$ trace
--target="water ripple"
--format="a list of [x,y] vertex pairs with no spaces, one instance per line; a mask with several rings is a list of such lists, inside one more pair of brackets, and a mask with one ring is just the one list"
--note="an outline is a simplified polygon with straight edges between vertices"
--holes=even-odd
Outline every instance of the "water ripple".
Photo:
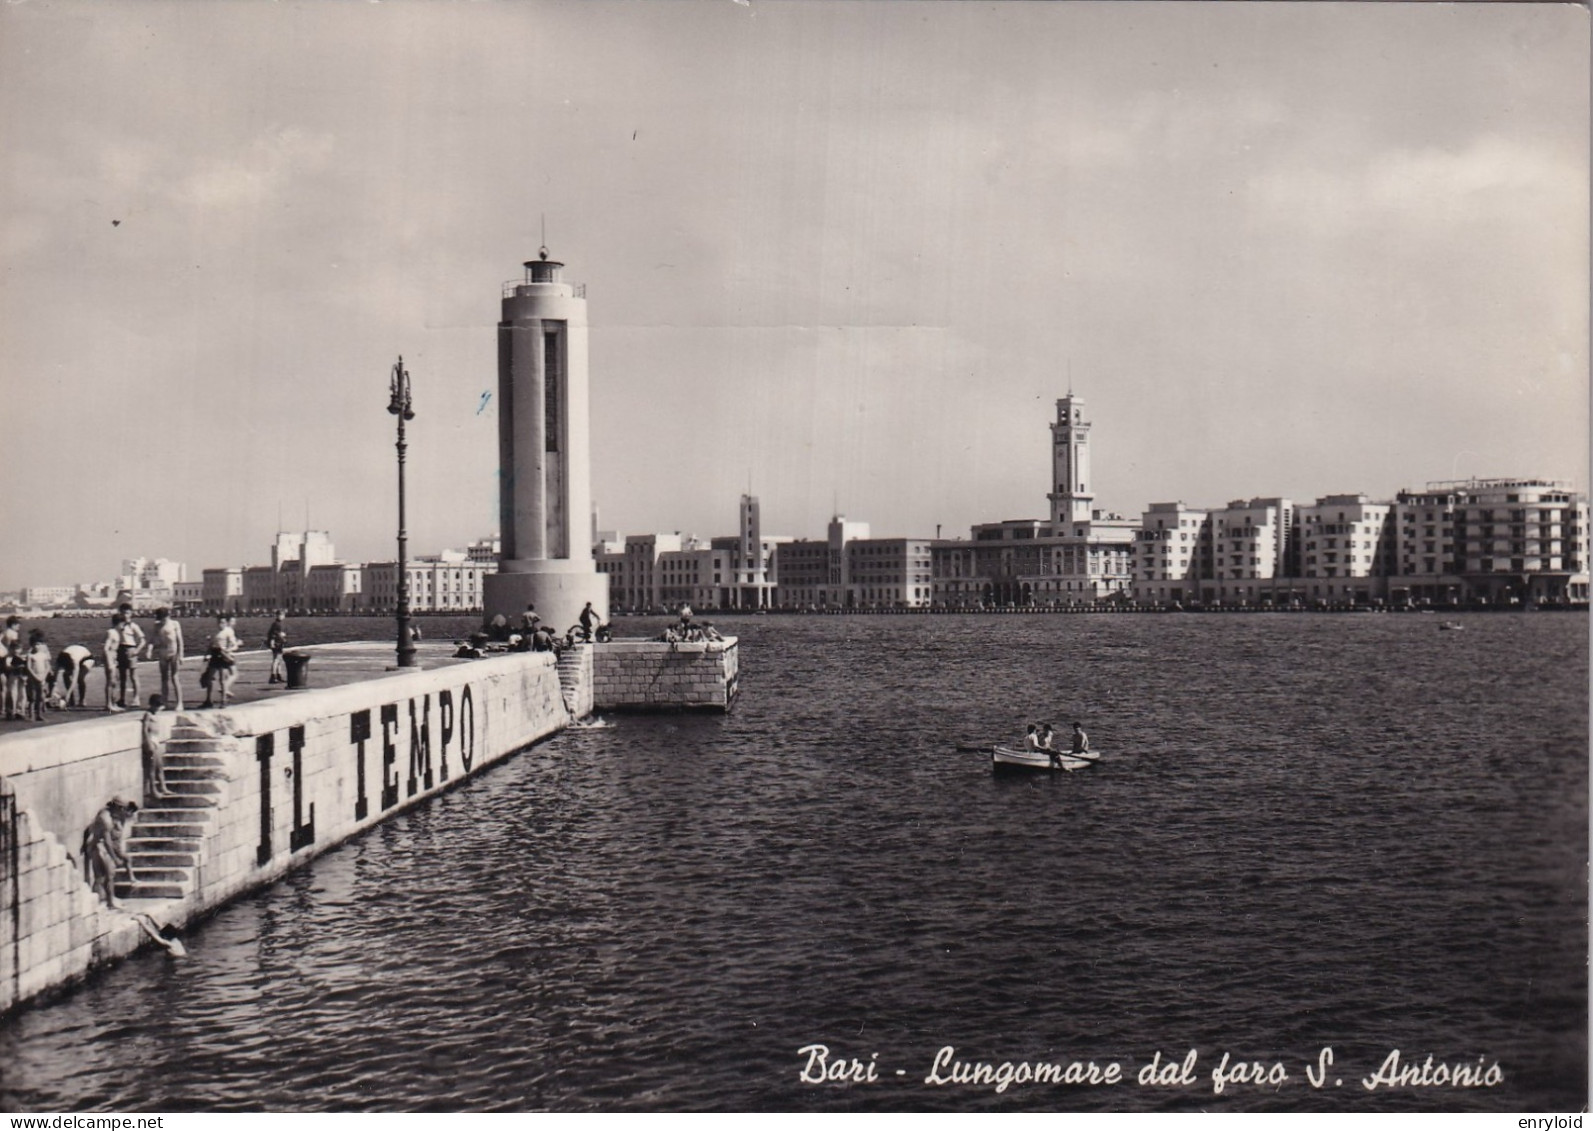
[[[24,1012],[0,1026],[0,1107],[60,1110],[696,1110],[1335,1109],[1304,1085],[1192,1095],[1146,1089],[925,1089],[917,1083],[942,1043],[984,1059],[1079,1057],[1140,1063],[1197,1048],[1305,1066],[1324,1043],[1365,1072],[1393,1047],[1505,1063],[1508,1083],[1493,1091],[1357,1096],[1356,1110],[1569,1110],[1586,1104],[1587,623],[1583,617],[1475,617],[1456,635],[1417,617],[760,618],[743,622],[743,698],[730,716],[622,716],[614,729],[566,733],[367,834],[195,928],[185,962],[142,953],[51,1006]],[[962,746],[1015,738],[1024,721],[1084,719],[1108,760],[1084,774],[999,778]],[[906,1080],[831,1090],[798,1084],[796,1048],[815,1041],[909,1070]]]

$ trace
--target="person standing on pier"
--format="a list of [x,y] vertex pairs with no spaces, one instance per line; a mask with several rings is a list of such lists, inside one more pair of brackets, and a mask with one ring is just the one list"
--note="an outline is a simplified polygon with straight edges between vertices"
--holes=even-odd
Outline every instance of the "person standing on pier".
[[145,635],[135,621],[131,604],[122,603],[118,610],[122,617],[116,654],[116,668],[118,676],[118,705],[124,709],[127,705],[128,692],[130,688],[135,708],[140,698],[140,689],[137,671],[137,663],[148,647]]
[[121,641],[121,630],[124,618],[120,612],[113,614],[110,626],[102,646],[102,658],[105,676],[105,711],[114,712],[122,709],[113,703],[113,687],[117,679],[117,662],[118,652]]
[[34,721],[44,721],[44,712],[47,684],[52,673],[53,664],[51,655],[45,641],[45,633],[39,629],[33,629],[29,636],[29,646],[25,661],[27,708],[28,717]]
[[184,708],[180,683],[180,669],[185,656],[183,635],[179,621],[171,614],[169,609],[163,607],[157,610],[156,632],[153,647],[156,656],[161,688],[160,698],[174,711],[180,711]]
[[212,698],[219,688],[220,706],[225,707],[230,689],[235,676],[235,663],[234,654],[241,646],[232,626],[233,619],[228,613],[218,616],[218,628],[211,641],[207,658],[207,665],[202,681],[206,691],[206,698],[201,707],[212,707]]
[[6,618],[5,627],[0,633],[0,684],[3,688],[3,715],[6,720],[22,719],[25,696],[25,659],[20,628],[20,617],[13,615]]
[[166,783],[164,757],[166,743],[170,733],[165,720],[160,717],[163,701],[161,695],[151,695],[148,705],[148,709],[141,721],[141,745],[143,757],[146,799],[162,800],[173,796]]
[[271,657],[268,684],[286,683],[286,671],[284,653],[286,644],[285,611],[279,609],[266,634],[266,641]]

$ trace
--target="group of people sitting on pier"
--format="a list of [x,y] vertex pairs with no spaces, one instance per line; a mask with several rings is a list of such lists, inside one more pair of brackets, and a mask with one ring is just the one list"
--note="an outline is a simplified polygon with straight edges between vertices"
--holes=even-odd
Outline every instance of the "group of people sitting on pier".
[[671,643],[702,642],[723,640],[723,636],[715,629],[711,622],[705,622],[699,625],[693,619],[694,614],[689,605],[681,605],[677,622],[665,628],[661,636],[662,640]]
[[505,615],[497,614],[484,624],[481,631],[472,634],[468,641],[460,641],[454,656],[458,658],[479,658],[494,652],[546,651],[560,653],[581,643],[601,643],[612,639],[610,626],[602,622],[589,600],[579,615],[578,622],[561,635],[535,612],[535,604],[528,604],[518,626],[512,627]]

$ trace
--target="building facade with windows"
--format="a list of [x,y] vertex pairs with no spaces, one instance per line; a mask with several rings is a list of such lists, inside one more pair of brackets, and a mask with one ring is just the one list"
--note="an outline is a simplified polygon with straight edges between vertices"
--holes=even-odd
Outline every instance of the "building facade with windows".
[[[473,612],[482,610],[482,577],[490,571],[482,563],[456,560],[443,561],[434,558],[408,561],[406,569],[409,589],[408,597],[411,612]],[[364,611],[388,613],[396,611],[399,597],[398,588],[399,571],[397,562],[366,563],[358,568],[359,607]]]
[[361,592],[362,568],[357,565],[342,563],[313,565],[304,579],[303,595],[304,609],[313,612],[357,612],[361,607]]
[[1050,423],[1052,464],[1049,519],[1018,519],[972,526],[969,539],[938,540],[931,546],[933,605],[942,608],[1032,607],[1066,607],[1127,600],[1131,596],[1137,523],[1095,508],[1090,440],[1092,424],[1085,416],[1083,399],[1071,393],[1057,401],[1055,419]]
[[869,524],[837,515],[830,522],[825,540],[793,540],[776,543],[773,554],[779,579],[776,601],[779,607],[794,609],[900,609],[929,607],[933,602],[932,540],[917,538],[871,538]]
[[240,602],[240,612],[262,614],[278,608],[280,599],[277,583],[277,570],[272,566],[245,566],[242,571],[242,594]]
[[1135,567],[1135,599],[1148,604],[1198,603],[1243,606],[1532,604],[1582,602],[1588,600],[1588,505],[1566,482],[1534,478],[1430,482],[1424,490],[1402,490],[1391,504],[1360,494],[1332,494],[1300,507],[1283,498],[1250,499],[1208,512],[1171,503],[1154,505],[1143,514]]
[[209,614],[236,613],[241,610],[243,598],[243,569],[239,567],[206,568],[202,572],[202,603],[204,611]]
[[734,554],[732,599],[728,606],[741,609],[765,609],[774,606],[778,580],[775,546],[790,539],[782,537],[766,537],[762,532],[758,497],[747,494],[740,497],[737,536],[712,539],[710,545],[717,550],[728,550]]
[[1180,605],[1201,601],[1203,586],[1212,579],[1214,572],[1210,512],[1206,509],[1189,507],[1180,501],[1151,504],[1144,512],[1136,535],[1132,594],[1135,601],[1164,605]]
[[612,537],[599,543],[594,555],[596,569],[607,577],[609,586],[609,605],[612,610],[641,613],[666,611],[661,562],[665,555],[695,550],[704,546],[696,537],[675,532]]
[[1429,482],[1424,490],[1401,490],[1393,505],[1394,560],[1388,595],[1396,604],[1445,605],[1483,600],[1492,604],[1557,603],[1588,600],[1588,502],[1566,482],[1542,479],[1473,479]]

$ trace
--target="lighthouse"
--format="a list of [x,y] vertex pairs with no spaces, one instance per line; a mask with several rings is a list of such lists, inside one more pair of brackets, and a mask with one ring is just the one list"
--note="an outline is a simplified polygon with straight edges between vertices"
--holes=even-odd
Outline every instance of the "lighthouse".
[[608,577],[595,571],[589,534],[591,508],[588,362],[585,288],[562,280],[563,264],[549,259],[545,246],[537,259],[524,264],[524,277],[504,284],[498,335],[499,494],[501,543],[498,573],[484,576],[484,603],[486,616],[504,615],[513,624],[531,603],[542,620],[561,632],[576,622],[587,601],[604,621],[608,615]]

